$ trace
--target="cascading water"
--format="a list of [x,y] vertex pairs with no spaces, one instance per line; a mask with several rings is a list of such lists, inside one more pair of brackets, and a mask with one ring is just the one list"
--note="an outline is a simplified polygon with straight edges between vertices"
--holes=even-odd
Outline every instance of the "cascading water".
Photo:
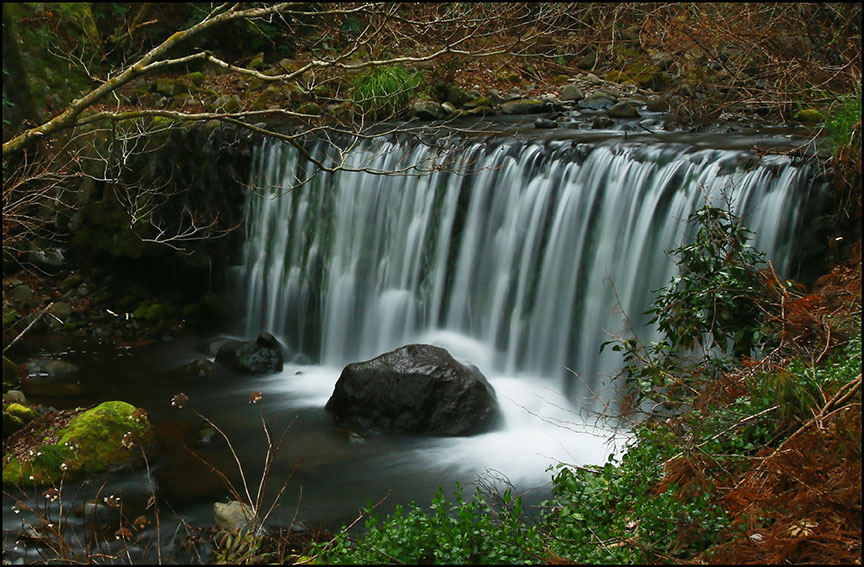
[[[245,335],[253,336],[265,329],[281,337],[288,347],[332,368],[367,359],[414,341],[446,346],[457,358],[468,359],[488,375],[551,377],[553,385],[572,393],[580,381],[602,392],[601,381],[621,364],[617,353],[599,352],[600,343],[625,332],[625,313],[641,339],[655,339],[643,325],[655,291],[675,275],[676,266],[665,254],[691,236],[696,227],[685,222],[691,212],[707,200],[718,205],[726,198],[755,234],[754,247],[765,252],[780,275],[788,275],[801,206],[815,181],[811,167],[780,155],[757,158],[750,151],[710,149],[672,143],[599,143],[591,145],[566,141],[535,143],[513,140],[479,143],[444,156],[421,144],[407,145],[381,139],[359,144],[345,164],[392,172],[407,163],[448,163],[448,167],[424,175],[392,176],[353,172],[317,173],[289,144],[265,143],[257,152],[253,182],[256,192],[248,201],[246,246],[240,285],[246,302]],[[312,155],[325,160],[323,144],[311,146]],[[311,182],[289,193],[296,180],[312,176]]]

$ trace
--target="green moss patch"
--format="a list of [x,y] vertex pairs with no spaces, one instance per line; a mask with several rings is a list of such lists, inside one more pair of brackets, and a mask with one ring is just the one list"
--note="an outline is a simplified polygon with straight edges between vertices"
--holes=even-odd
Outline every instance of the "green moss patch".
[[151,445],[153,435],[151,427],[145,412],[125,402],[111,400],[86,411],[71,410],[56,412],[34,419],[23,429],[10,438],[3,465],[3,484],[44,486],[58,482],[62,478],[69,480],[89,476],[134,461],[140,454],[139,445]]

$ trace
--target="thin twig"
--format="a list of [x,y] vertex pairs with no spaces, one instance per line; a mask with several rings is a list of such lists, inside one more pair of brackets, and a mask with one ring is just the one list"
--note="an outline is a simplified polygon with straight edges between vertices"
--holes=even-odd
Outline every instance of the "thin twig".
[[3,348],[3,354],[22,337],[41,317],[51,306],[53,306],[54,302],[50,302],[46,307],[42,309],[38,315],[32,319],[32,320],[23,331],[16,336],[8,345]]

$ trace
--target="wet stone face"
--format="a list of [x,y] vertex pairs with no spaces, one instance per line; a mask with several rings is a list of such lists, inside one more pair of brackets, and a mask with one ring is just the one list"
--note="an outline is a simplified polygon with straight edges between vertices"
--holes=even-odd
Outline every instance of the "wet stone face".
[[489,430],[495,426],[500,410],[492,387],[476,367],[463,365],[453,359],[447,351],[439,347],[415,344],[405,346],[366,362],[351,364],[345,368],[326,407],[337,419],[362,428],[383,428],[430,435],[467,435]]

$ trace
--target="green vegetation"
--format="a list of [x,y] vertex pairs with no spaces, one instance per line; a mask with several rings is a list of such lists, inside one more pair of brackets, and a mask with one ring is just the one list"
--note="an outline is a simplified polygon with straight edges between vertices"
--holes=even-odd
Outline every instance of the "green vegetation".
[[343,532],[332,543],[313,545],[313,552],[320,555],[324,563],[343,564],[396,563],[427,564],[527,564],[536,562],[541,548],[536,526],[530,526],[522,520],[521,498],[512,498],[509,490],[503,494],[503,506],[494,510],[480,492],[476,492],[469,503],[463,500],[461,487],[457,486],[455,502],[447,502],[440,487],[432,500],[428,515],[423,509],[412,503],[406,513],[400,505],[393,514],[381,522],[370,505],[367,509],[366,533],[360,541],[352,542]]
[[408,103],[415,95],[423,82],[421,74],[398,65],[393,65],[374,67],[364,72],[352,81],[355,88],[353,97],[358,106],[365,112],[376,118],[382,118],[394,115],[404,109]]
[[833,152],[836,157],[845,146],[860,153],[861,149],[861,132],[862,110],[861,88],[859,84],[855,93],[840,98],[835,110],[831,114],[826,124]]

